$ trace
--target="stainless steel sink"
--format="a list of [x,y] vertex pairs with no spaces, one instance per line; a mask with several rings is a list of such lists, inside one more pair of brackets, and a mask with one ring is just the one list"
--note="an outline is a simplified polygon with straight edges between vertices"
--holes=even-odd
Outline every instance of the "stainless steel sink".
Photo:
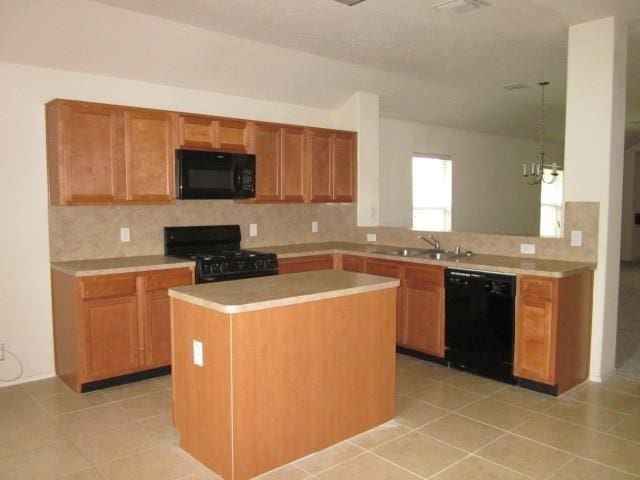
[[405,248],[396,249],[380,250],[372,252],[378,254],[390,255],[406,257],[410,257],[419,256],[427,254],[428,250],[421,249]]
[[402,248],[393,248],[395,249],[378,250],[371,253],[375,254],[390,255],[404,257],[427,258],[437,260],[448,260],[471,256],[470,252],[464,252],[458,255],[454,252],[444,250],[428,249]]
[[452,252],[445,251],[439,250],[430,250],[421,255],[420,256],[432,259],[441,260],[448,260],[453,258],[457,258],[456,254]]

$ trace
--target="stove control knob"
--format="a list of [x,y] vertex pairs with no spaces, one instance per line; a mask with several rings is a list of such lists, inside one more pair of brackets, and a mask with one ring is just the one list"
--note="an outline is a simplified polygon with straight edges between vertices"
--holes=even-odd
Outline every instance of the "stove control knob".
[[238,261],[237,264],[238,270],[241,271],[245,269],[245,261]]
[[223,273],[227,271],[229,266],[228,262],[220,262],[217,266],[217,270],[219,273]]
[[256,270],[259,270],[263,268],[263,260],[259,259],[255,261],[255,266]]

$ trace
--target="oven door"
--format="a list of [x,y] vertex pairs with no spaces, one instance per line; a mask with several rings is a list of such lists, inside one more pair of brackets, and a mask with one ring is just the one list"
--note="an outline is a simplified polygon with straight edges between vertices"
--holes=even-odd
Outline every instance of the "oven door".
[[181,149],[176,151],[176,194],[178,199],[218,199],[251,198],[255,196],[255,155]]

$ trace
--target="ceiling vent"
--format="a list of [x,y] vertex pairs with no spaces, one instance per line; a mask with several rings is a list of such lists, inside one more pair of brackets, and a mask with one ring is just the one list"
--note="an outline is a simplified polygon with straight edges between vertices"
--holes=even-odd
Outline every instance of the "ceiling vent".
[[366,0],[334,0],[340,3],[344,4],[348,6],[353,6]]
[[503,89],[511,91],[531,88],[531,86],[523,83],[510,83],[512,84],[507,84],[502,86]]
[[483,7],[489,6],[489,3],[484,0],[447,0],[433,5],[433,8],[442,12],[449,13],[459,14],[466,13],[473,10]]

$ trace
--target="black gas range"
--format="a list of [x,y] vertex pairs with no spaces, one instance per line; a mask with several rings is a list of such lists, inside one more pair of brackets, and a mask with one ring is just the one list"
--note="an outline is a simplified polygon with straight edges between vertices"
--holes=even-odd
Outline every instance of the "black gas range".
[[277,256],[273,254],[240,249],[241,234],[239,225],[216,225],[212,226],[164,227],[165,255],[196,260],[196,283],[204,283],[264,276],[278,274]]

